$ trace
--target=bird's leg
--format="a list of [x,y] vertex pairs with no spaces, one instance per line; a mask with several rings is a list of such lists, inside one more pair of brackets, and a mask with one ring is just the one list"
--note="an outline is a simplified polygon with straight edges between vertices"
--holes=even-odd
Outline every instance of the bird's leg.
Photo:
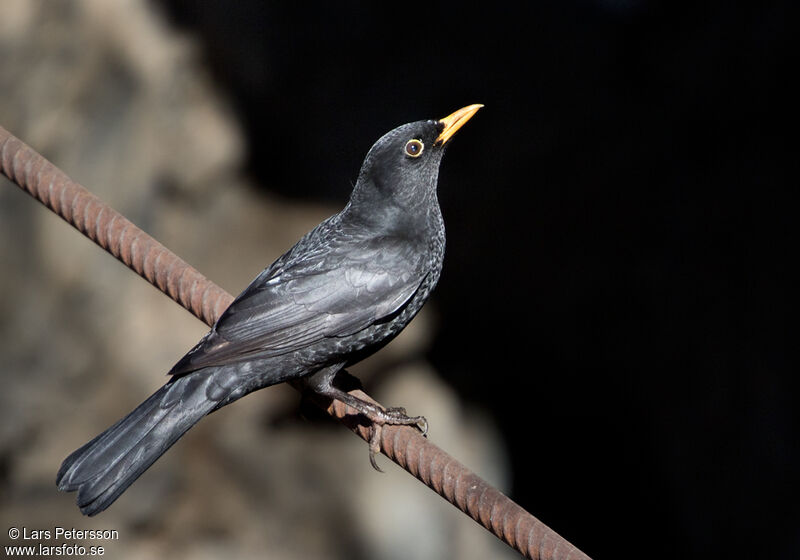
[[306,385],[316,393],[327,398],[338,400],[357,411],[372,423],[372,432],[369,443],[371,465],[378,471],[383,472],[378,466],[374,456],[380,451],[381,429],[383,425],[406,425],[415,426],[423,435],[427,435],[428,427],[427,420],[421,416],[408,416],[405,409],[401,407],[385,408],[355,396],[334,386],[331,382],[342,366],[338,366],[335,370],[331,368],[324,369],[304,379]]
[[427,420],[421,416],[408,416],[404,408],[400,407],[385,409],[372,403],[359,398],[333,386],[328,386],[325,391],[319,393],[326,397],[338,400],[357,411],[372,423],[372,431],[369,443],[370,457],[370,463],[378,472],[383,472],[377,464],[375,456],[380,452],[381,433],[383,425],[408,425],[417,427],[423,435],[427,435],[428,425]]

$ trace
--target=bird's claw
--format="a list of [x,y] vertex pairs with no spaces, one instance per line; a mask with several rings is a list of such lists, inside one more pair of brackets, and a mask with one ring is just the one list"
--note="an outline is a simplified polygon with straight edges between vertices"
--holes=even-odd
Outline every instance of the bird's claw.
[[381,450],[381,434],[383,425],[406,425],[416,427],[421,433],[423,437],[427,437],[428,427],[428,423],[424,416],[417,416],[411,417],[407,415],[405,408],[401,407],[388,408],[383,410],[378,419],[372,419],[372,431],[369,442],[370,456],[370,462],[373,468],[380,472],[385,472],[377,465],[376,456]]
[[391,424],[393,423],[397,424],[414,426],[422,433],[420,434],[427,438],[428,427],[428,423],[425,417],[421,416],[414,416],[412,417],[408,416],[405,409],[401,407],[397,407],[393,408],[386,409],[387,414],[398,420],[395,422],[386,422]]
[[422,416],[408,416],[405,408],[401,407],[386,408],[383,415],[383,424],[398,425],[413,425],[424,435],[426,435],[428,430],[428,421]]
[[419,416],[415,418],[417,421],[415,425],[420,432],[422,436],[427,438],[428,430],[428,423],[425,417]]
[[382,425],[377,423],[372,425],[372,432],[369,443],[369,457],[370,463],[375,470],[382,473],[385,472],[377,465],[376,456],[380,451],[380,445]]

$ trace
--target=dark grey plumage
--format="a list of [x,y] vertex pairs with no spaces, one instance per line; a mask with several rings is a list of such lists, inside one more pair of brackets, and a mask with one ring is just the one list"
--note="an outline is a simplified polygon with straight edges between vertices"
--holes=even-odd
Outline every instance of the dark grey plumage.
[[[172,368],[170,381],[120,421],[66,458],[57,476],[58,489],[78,492],[77,502],[82,512],[91,516],[105,509],[187,430],[207,414],[255,390],[289,380],[307,378],[312,389],[337,399],[342,393],[330,385],[338,370],[374,352],[398,334],[420,309],[439,279],[445,244],[444,228],[436,193],[439,166],[446,142],[440,136],[451,123],[447,119],[406,124],[383,136],[368,152],[348,205],[304,236],[297,244],[256,277],[223,314],[208,334]],[[406,144],[413,139],[421,141],[422,153],[409,155]],[[395,413],[386,422],[414,423],[419,420]]]

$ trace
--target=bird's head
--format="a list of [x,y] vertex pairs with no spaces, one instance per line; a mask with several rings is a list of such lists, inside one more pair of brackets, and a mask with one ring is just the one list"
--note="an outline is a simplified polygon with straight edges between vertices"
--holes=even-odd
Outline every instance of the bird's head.
[[380,219],[383,212],[409,211],[435,203],[436,189],[440,162],[445,148],[455,132],[473,116],[483,105],[476,104],[465,107],[440,120],[419,121],[403,125],[387,133],[376,142],[369,151],[364,161],[349,206],[358,206],[359,213],[376,212],[375,218]]

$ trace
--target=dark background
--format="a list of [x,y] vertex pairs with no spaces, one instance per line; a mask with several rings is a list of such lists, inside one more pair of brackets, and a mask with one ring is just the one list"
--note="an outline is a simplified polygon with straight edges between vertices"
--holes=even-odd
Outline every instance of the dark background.
[[800,557],[800,520],[794,351],[789,342],[789,266],[797,257],[789,232],[797,207],[788,201],[790,169],[785,88],[797,68],[789,35],[796,34],[784,4],[679,3],[629,0],[537,1],[515,9],[504,3],[420,2],[269,5],[260,1],[168,1],[163,4],[173,22],[201,38],[204,57],[244,123],[250,147],[249,168],[254,178],[285,196],[344,202],[367,148],[383,133],[404,122],[442,116],[472,102],[487,105],[453,141],[440,174],[440,197],[449,235],[445,268],[435,299],[441,322],[430,356],[440,373],[468,399],[495,416],[512,454],[514,499],[595,558]]

